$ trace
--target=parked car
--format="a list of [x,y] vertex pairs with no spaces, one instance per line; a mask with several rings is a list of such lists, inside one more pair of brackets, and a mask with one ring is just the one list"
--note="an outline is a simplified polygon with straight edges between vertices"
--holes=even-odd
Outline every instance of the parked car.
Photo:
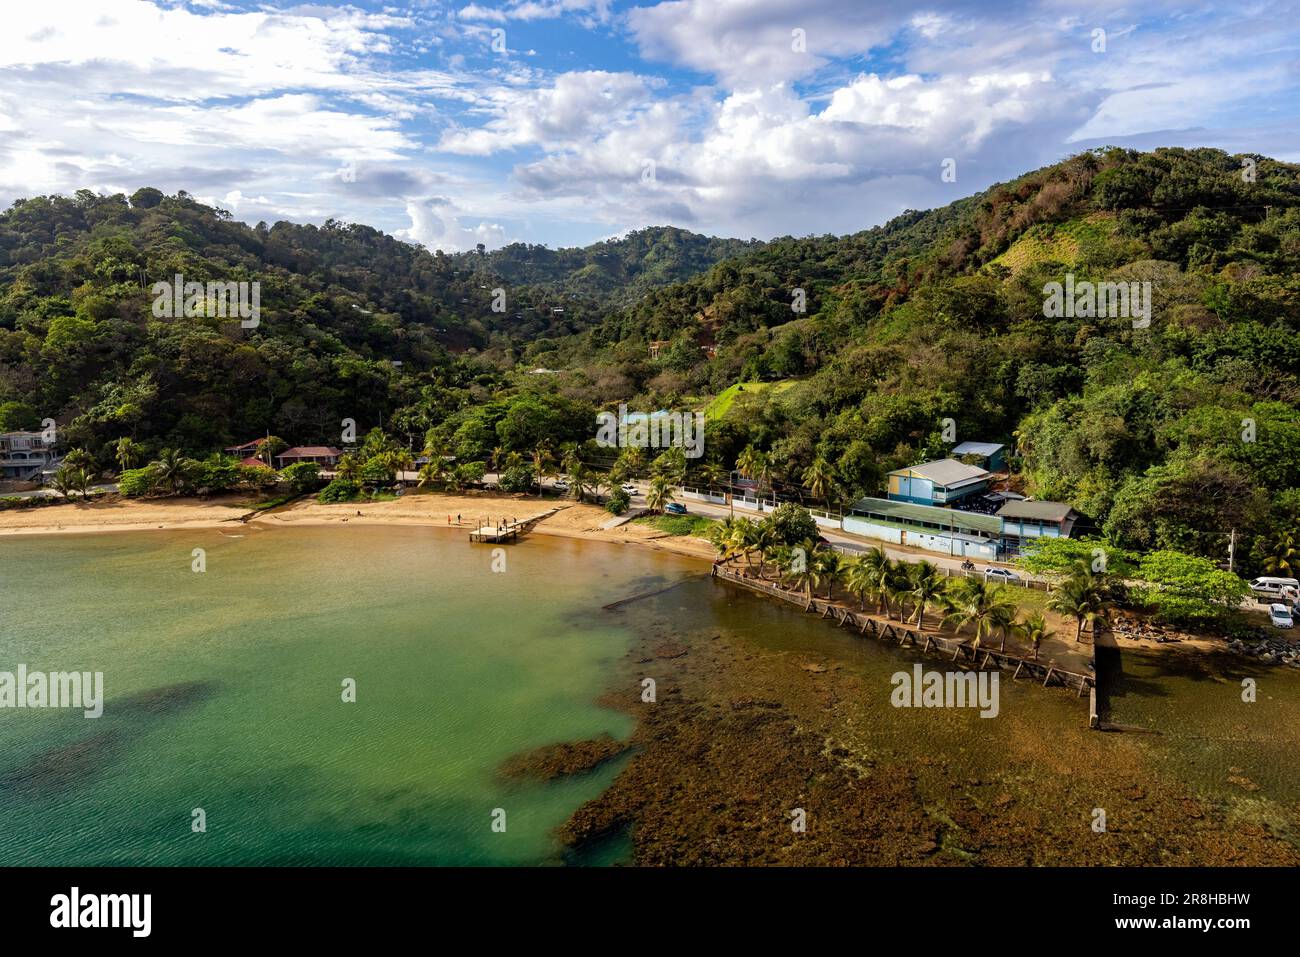
[[622,491],[630,495],[634,495],[639,494],[639,489],[634,485],[630,483],[627,483],[621,486]]
[[563,480],[558,480],[553,484],[553,488],[558,491],[565,492],[569,490],[569,484]]
[[1294,592],[1300,591],[1300,581],[1294,578],[1268,577],[1259,577],[1249,582],[1249,587],[1254,594],[1261,599],[1282,597],[1288,589]]
[[665,513],[681,515],[687,514],[687,510],[685,506],[675,502],[674,503],[670,503],[665,506]]
[[1000,581],[1002,582],[1021,581],[1021,576],[1013,571],[1007,569],[997,568],[987,568],[984,573],[986,580]]
[[1289,629],[1293,627],[1293,618],[1291,612],[1285,605],[1278,603],[1273,603],[1269,609],[1270,619],[1273,626],[1280,629]]

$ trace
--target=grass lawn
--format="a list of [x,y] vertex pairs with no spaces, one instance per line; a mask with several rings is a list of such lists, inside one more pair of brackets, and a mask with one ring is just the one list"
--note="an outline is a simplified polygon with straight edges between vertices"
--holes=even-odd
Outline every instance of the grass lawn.
[[733,405],[738,397],[746,393],[759,394],[770,389],[780,392],[794,384],[798,380],[788,379],[775,382],[747,382],[734,384],[717,395],[703,409],[706,420],[717,420],[723,418]]
[[641,524],[650,526],[674,536],[689,536],[704,537],[709,527],[717,523],[713,520],[699,515],[668,515],[644,516],[633,520],[633,524]]

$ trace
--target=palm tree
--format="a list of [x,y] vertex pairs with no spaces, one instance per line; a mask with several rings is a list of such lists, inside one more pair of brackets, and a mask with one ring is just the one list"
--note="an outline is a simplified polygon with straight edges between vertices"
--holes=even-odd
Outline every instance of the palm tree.
[[[339,458],[335,471],[338,478],[347,481],[355,480],[360,470],[360,465],[354,453],[348,453]],[[425,479],[425,472],[436,462],[441,465],[441,459],[432,459],[421,471],[421,485]]]
[[175,449],[163,449],[153,464],[161,483],[165,485],[174,495],[180,492],[186,487],[194,462]]
[[544,442],[532,451],[532,460],[533,470],[538,484],[539,498],[542,494],[542,480],[554,474],[553,465],[553,456],[552,451],[548,443]]
[[1035,613],[1025,619],[1020,626],[1020,633],[1032,644],[1034,660],[1038,660],[1040,646],[1043,641],[1053,636],[1055,632],[1049,630],[1044,615],[1040,613]]
[[684,483],[687,466],[687,461],[684,448],[680,446],[672,446],[657,457],[653,464],[653,473],[658,476],[663,476],[669,479],[674,486]]
[[1257,548],[1261,569],[1265,574],[1291,577],[1300,566],[1300,550],[1296,547],[1294,531],[1278,532],[1273,540],[1260,539]]
[[1085,563],[1077,563],[1072,575],[1055,590],[1047,603],[1048,608],[1076,620],[1076,642],[1080,642],[1085,623],[1092,626],[1094,631],[1097,623],[1106,621],[1108,609],[1114,604],[1108,585],[1102,576],[1093,574]]
[[654,512],[663,514],[667,505],[672,503],[674,499],[672,484],[666,476],[661,475],[654,478],[646,495],[647,506]]
[[576,461],[568,471],[570,479],[570,495],[579,502],[585,501],[586,491],[593,487],[593,476],[581,461]]
[[579,449],[577,443],[567,443],[562,446],[562,454],[560,462],[560,466],[563,473],[571,476],[574,471],[582,464]]
[[911,581],[907,563],[901,559],[889,563],[882,584],[887,597],[886,608],[887,617],[889,617],[889,601],[896,603],[898,609],[900,621],[905,621],[907,616],[905,606],[906,602],[911,596]]
[[910,595],[916,606],[916,618],[918,626],[924,627],[924,615],[928,605],[942,596],[946,587],[946,580],[937,567],[928,561],[920,561],[909,568],[911,589]]
[[736,462],[736,469],[743,475],[749,478],[755,478],[763,454],[751,444],[746,446],[738,456]]
[[802,474],[802,480],[804,485],[817,500],[827,501],[834,484],[833,473],[829,464],[823,457],[817,456]]
[[88,496],[88,491],[94,480],[94,476],[87,469],[64,463],[51,478],[49,484],[66,498],[71,500],[73,492],[79,493],[84,500]]
[[948,613],[944,619],[944,624],[949,624],[958,629],[968,625],[974,626],[975,634],[974,646],[977,650],[984,638],[991,633],[1003,613],[1000,609],[1011,604],[1000,586],[993,586],[981,579],[960,579],[948,591]]
[[765,557],[770,550],[779,544],[777,530],[768,521],[756,522],[745,519],[749,533],[749,544],[759,553],[759,571],[760,577],[764,577],[765,565]]
[[827,587],[826,599],[830,601],[833,597],[833,588],[842,571],[844,563],[840,554],[828,548],[822,548],[812,553],[811,560],[816,564],[819,575],[826,581]]
[[115,458],[121,470],[125,471],[135,468],[143,458],[144,452],[143,446],[130,437],[122,437],[114,444]]
[[710,461],[700,465],[695,469],[695,473],[701,483],[708,489],[722,486],[726,479],[726,472],[718,462]]
[[812,552],[813,542],[806,541],[796,548],[791,550],[786,566],[790,578],[795,586],[803,589],[808,600],[811,601],[813,589],[821,583],[823,575]]
[[1014,604],[1000,604],[994,607],[991,620],[992,627],[996,628],[1000,633],[1001,639],[999,651],[1005,652],[1008,635],[1019,631],[1018,610]]
[[859,610],[864,612],[866,596],[876,594],[876,580],[872,567],[864,560],[864,556],[860,555],[847,559],[843,564],[842,578],[848,591],[859,598]]
[[871,583],[871,591],[876,599],[878,613],[883,610],[888,616],[889,584],[892,563],[883,549],[878,546],[867,550],[859,558],[867,570]]

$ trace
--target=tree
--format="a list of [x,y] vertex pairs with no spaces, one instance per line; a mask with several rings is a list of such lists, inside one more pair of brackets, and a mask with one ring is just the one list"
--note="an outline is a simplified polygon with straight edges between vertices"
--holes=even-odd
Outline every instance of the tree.
[[280,474],[289,485],[294,493],[301,494],[315,489],[320,486],[319,464],[311,462],[300,462],[289,466],[282,470]]
[[93,475],[82,467],[64,463],[51,478],[49,484],[66,498],[71,499],[74,493],[79,493],[83,499],[87,497],[88,491],[93,482]]
[[802,478],[804,485],[817,500],[827,501],[834,486],[834,474],[828,462],[819,455],[802,474]]
[[666,476],[657,476],[652,479],[650,487],[646,495],[647,506],[652,512],[663,514],[667,505],[672,503],[674,499],[671,483]]
[[927,607],[942,596],[946,588],[946,578],[935,565],[927,561],[921,561],[911,565],[909,570],[910,584],[910,594],[916,607],[916,618],[918,626],[924,627],[924,617]]
[[118,439],[114,446],[114,455],[121,471],[125,471],[135,468],[144,457],[144,449],[142,445],[130,437],[123,437]]
[[774,543],[793,545],[809,540],[816,541],[820,535],[819,529],[810,512],[805,508],[793,502],[785,502],[777,506],[762,522],[772,529]]
[[1044,615],[1037,612],[1026,618],[1020,626],[1021,634],[1032,644],[1034,660],[1038,660],[1041,643],[1054,635],[1054,631],[1049,630]]
[[1096,623],[1106,621],[1109,608],[1114,604],[1106,578],[1093,573],[1087,564],[1080,562],[1074,568],[1071,576],[1054,591],[1047,602],[1048,608],[1076,620],[1076,642],[1080,641],[1085,624],[1095,628]]
[[1249,585],[1234,573],[1223,570],[1210,560],[1170,550],[1163,550],[1145,554],[1139,562],[1138,576],[1144,584],[1134,589],[1134,597],[1155,607],[1161,618],[1172,623],[1195,625],[1223,625],[1228,614],[1236,611],[1238,605],[1249,593]]
[[981,579],[962,579],[954,581],[946,594],[948,610],[943,622],[959,630],[970,625],[974,630],[974,647],[978,649],[983,641],[1004,618],[1008,607],[1014,612],[1014,604],[1007,598],[1004,587],[992,585]]
[[846,588],[859,599],[859,610],[864,612],[866,598],[877,594],[877,579],[872,566],[862,554],[849,558],[844,564],[842,575]]
[[158,457],[152,465],[160,484],[173,494],[181,494],[189,488],[190,478],[196,463],[176,449],[168,448],[161,451]]
[[1296,533],[1292,530],[1278,529],[1267,535],[1258,536],[1252,550],[1252,558],[1256,567],[1265,575],[1284,577],[1295,577],[1300,567],[1300,550],[1296,542]]

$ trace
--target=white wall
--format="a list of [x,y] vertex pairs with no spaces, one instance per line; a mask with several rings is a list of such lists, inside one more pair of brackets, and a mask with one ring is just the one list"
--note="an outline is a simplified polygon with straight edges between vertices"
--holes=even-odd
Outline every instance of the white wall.
[[850,533],[878,539],[895,544],[901,544],[901,529],[876,524],[858,517],[846,516],[843,521],[843,531]]

